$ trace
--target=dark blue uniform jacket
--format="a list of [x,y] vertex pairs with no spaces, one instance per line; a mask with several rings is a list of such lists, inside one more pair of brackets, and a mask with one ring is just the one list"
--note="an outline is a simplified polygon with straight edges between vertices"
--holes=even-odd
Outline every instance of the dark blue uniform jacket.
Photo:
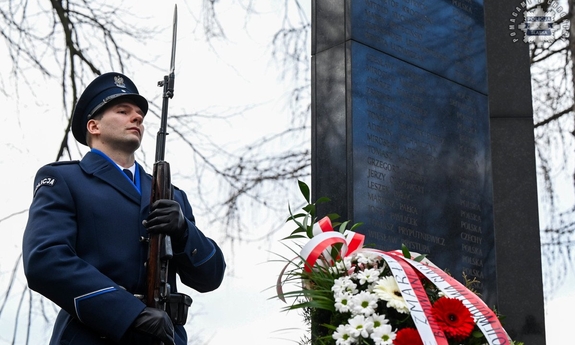
[[[148,236],[142,222],[149,213],[151,178],[138,164],[141,195],[135,186],[112,161],[98,153],[90,152],[80,161],[55,163],[44,166],[37,172],[33,199],[23,240],[23,261],[29,287],[50,299],[62,308],[55,323],[51,344],[146,344],[151,341],[134,331],[129,327],[146,305],[133,295],[146,293],[146,270],[144,264],[147,259],[148,244],[140,239]],[[174,256],[169,265],[169,280],[172,292],[176,292],[176,272],[184,284],[200,292],[214,291],[221,283],[225,268],[223,255],[219,247],[196,227],[191,207],[184,192],[176,188],[173,197],[180,204],[188,224],[188,235],[185,243],[173,244]],[[183,326],[176,326],[176,344],[183,345],[188,342]]]

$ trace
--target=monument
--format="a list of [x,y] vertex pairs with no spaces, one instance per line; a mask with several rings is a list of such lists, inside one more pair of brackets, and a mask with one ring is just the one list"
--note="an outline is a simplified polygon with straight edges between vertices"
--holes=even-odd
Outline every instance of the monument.
[[[312,197],[328,196],[333,200],[318,211],[339,213],[343,218],[365,223],[358,230],[366,235],[366,244],[385,250],[399,249],[403,243],[412,251],[429,255],[432,261],[461,280],[462,274],[480,281],[477,287],[485,302],[507,316],[505,325],[512,338],[531,344],[544,344],[544,324],[529,66],[527,46],[514,44],[504,32],[514,5],[510,1],[360,0],[314,0],[312,6]],[[529,265],[524,274],[518,270]]]

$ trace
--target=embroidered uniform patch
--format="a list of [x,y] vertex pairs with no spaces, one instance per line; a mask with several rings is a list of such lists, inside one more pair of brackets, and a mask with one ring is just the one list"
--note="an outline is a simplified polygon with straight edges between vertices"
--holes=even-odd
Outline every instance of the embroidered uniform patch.
[[41,179],[35,187],[34,191],[34,195],[35,195],[39,188],[43,186],[48,186],[52,187],[55,183],[55,178],[50,177],[46,177],[42,179]]

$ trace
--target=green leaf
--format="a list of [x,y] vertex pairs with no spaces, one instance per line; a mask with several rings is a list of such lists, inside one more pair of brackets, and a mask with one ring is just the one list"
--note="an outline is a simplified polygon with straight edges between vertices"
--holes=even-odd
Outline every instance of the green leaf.
[[305,217],[308,214],[306,213],[298,213],[296,214],[292,214],[286,219],[286,223],[287,222],[294,219]]
[[340,224],[342,225],[339,226],[339,230],[338,231],[343,234],[346,229],[347,225],[349,222],[350,221],[346,221]]
[[331,221],[332,221],[336,220],[340,218],[340,215],[336,213],[330,213],[326,216],[328,216]]
[[310,203],[310,189],[306,183],[300,180],[298,180],[298,182],[299,188],[302,194],[308,203]]
[[315,217],[316,212],[316,208],[315,204],[309,204],[301,208],[305,211],[305,212],[313,218]]
[[350,231],[355,231],[356,228],[364,224],[361,222],[354,224],[350,229]]
[[[310,225],[310,226],[306,226],[306,232],[309,239],[310,237],[310,240],[313,236],[313,224]],[[305,219],[305,224],[307,225],[310,217],[308,214]]]
[[328,324],[322,324],[322,326],[331,330],[335,331],[337,328],[336,326]]
[[285,237],[280,240],[284,241],[282,240],[298,239],[303,238],[308,238],[308,237],[303,235],[299,235],[292,233],[292,235]]
[[414,261],[419,262],[420,262],[427,257],[427,254],[422,254],[413,259]]
[[402,243],[402,245],[401,249],[403,254],[405,258],[407,258],[411,259],[411,255],[409,250],[406,245]]
[[299,227],[295,229],[294,229],[291,234],[304,233],[306,232],[306,229]]
[[296,218],[306,217],[307,213],[300,213],[294,214],[288,202],[288,209],[290,216],[286,219],[286,223],[287,222],[291,220],[295,221]]
[[321,197],[314,203],[316,204],[323,203],[331,201],[331,199],[327,197]]
[[479,330],[475,330],[472,332],[472,336],[475,338],[482,338],[484,336],[482,332]]
[[[290,208],[290,218],[287,219],[290,220],[294,222],[298,227],[302,229],[306,229],[307,220],[309,215],[307,214],[301,214],[304,218],[304,219],[303,223],[298,222],[293,214]],[[300,217],[300,214],[298,214],[298,218]]]

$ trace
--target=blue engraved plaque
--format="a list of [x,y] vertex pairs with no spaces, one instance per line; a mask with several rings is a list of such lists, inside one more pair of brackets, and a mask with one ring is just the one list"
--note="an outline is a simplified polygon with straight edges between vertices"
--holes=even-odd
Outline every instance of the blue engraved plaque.
[[353,3],[350,7],[350,39],[391,55],[446,78],[475,89],[483,93],[487,92],[484,18],[482,1],[462,0],[445,1],[429,0],[365,0]]
[[399,249],[403,243],[413,251],[432,255],[430,259],[459,278],[462,273],[479,279],[481,289],[492,281],[491,276],[494,272],[494,254],[492,189],[490,169],[490,143],[487,106],[487,96],[356,42],[350,42],[351,74],[351,139],[353,187],[352,198],[354,220],[364,222],[359,231],[367,235],[367,242],[386,250]]
[[496,300],[495,260],[493,222],[493,203],[486,70],[485,36],[482,2],[415,0],[402,1],[384,0],[343,1],[314,1],[312,75],[313,95],[312,190],[315,197],[328,196],[333,200],[323,211],[339,213],[347,219],[365,224],[357,230],[366,235],[366,244],[385,250],[399,249],[403,243],[412,251],[430,255],[432,261],[462,281],[462,274],[480,281],[478,289],[489,304]]

